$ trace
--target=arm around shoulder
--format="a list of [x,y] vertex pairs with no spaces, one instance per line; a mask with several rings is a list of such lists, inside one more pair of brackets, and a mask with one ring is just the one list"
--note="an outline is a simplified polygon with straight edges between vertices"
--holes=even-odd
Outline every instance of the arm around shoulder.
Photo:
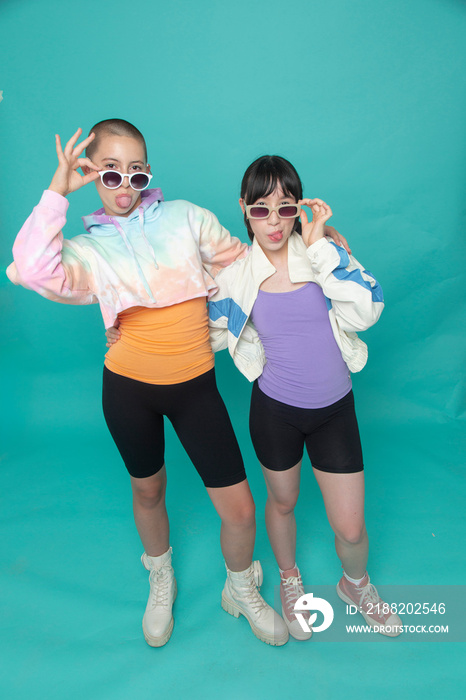
[[199,248],[202,262],[210,274],[215,277],[219,270],[226,267],[235,261],[241,259],[247,255],[249,248],[247,243],[242,243],[237,237],[231,236],[228,230],[222,226],[215,215],[208,210],[195,206],[195,222],[199,237]]

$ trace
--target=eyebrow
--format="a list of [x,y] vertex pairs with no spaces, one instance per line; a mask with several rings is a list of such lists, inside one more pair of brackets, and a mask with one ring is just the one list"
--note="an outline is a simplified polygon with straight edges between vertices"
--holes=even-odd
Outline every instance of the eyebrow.
[[[103,161],[107,161],[109,160],[113,161],[117,163],[121,163],[120,162],[117,158],[111,157],[110,156],[108,157],[103,158]],[[134,160],[136,161],[132,161],[128,164],[131,165],[137,163],[144,164],[144,162],[139,160]]]
[[[284,194],[282,197],[279,197],[280,200],[290,199],[294,199],[295,198],[294,195],[289,194],[291,195]],[[267,199],[270,195],[263,195],[259,197],[254,201],[258,201]]]

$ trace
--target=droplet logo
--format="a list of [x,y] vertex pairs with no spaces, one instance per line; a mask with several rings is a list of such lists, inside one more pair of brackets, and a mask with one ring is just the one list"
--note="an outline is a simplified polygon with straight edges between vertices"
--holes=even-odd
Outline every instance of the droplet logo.
[[[307,593],[300,597],[296,602],[294,608],[294,613],[303,631],[309,633],[311,630],[311,626],[313,632],[322,632],[329,628],[333,621],[334,617],[334,612],[332,606],[324,598],[314,597],[313,593]],[[304,612],[319,611],[324,615],[324,619],[321,625],[316,627],[312,627],[317,618],[317,613],[315,612],[309,616],[307,621],[303,614]]]

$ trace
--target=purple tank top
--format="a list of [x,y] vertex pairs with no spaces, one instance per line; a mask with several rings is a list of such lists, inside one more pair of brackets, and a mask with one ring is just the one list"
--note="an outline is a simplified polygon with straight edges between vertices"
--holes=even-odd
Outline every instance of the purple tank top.
[[320,408],[332,404],[345,396],[351,389],[351,381],[348,368],[342,357],[331,328],[325,297],[319,285],[310,282],[304,286],[291,292],[277,293],[259,291],[251,316],[265,350],[267,361],[262,374],[258,381],[260,389],[268,396],[289,405],[305,408]]

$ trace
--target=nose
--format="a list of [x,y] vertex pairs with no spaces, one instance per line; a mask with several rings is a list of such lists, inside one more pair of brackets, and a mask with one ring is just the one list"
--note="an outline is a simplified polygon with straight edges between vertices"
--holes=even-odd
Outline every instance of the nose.
[[126,175],[123,179],[122,186],[126,188],[128,188],[130,186],[129,177],[127,176]]
[[274,226],[280,221],[278,214],[276,211],[272,211],[268,219],[268,223]]

